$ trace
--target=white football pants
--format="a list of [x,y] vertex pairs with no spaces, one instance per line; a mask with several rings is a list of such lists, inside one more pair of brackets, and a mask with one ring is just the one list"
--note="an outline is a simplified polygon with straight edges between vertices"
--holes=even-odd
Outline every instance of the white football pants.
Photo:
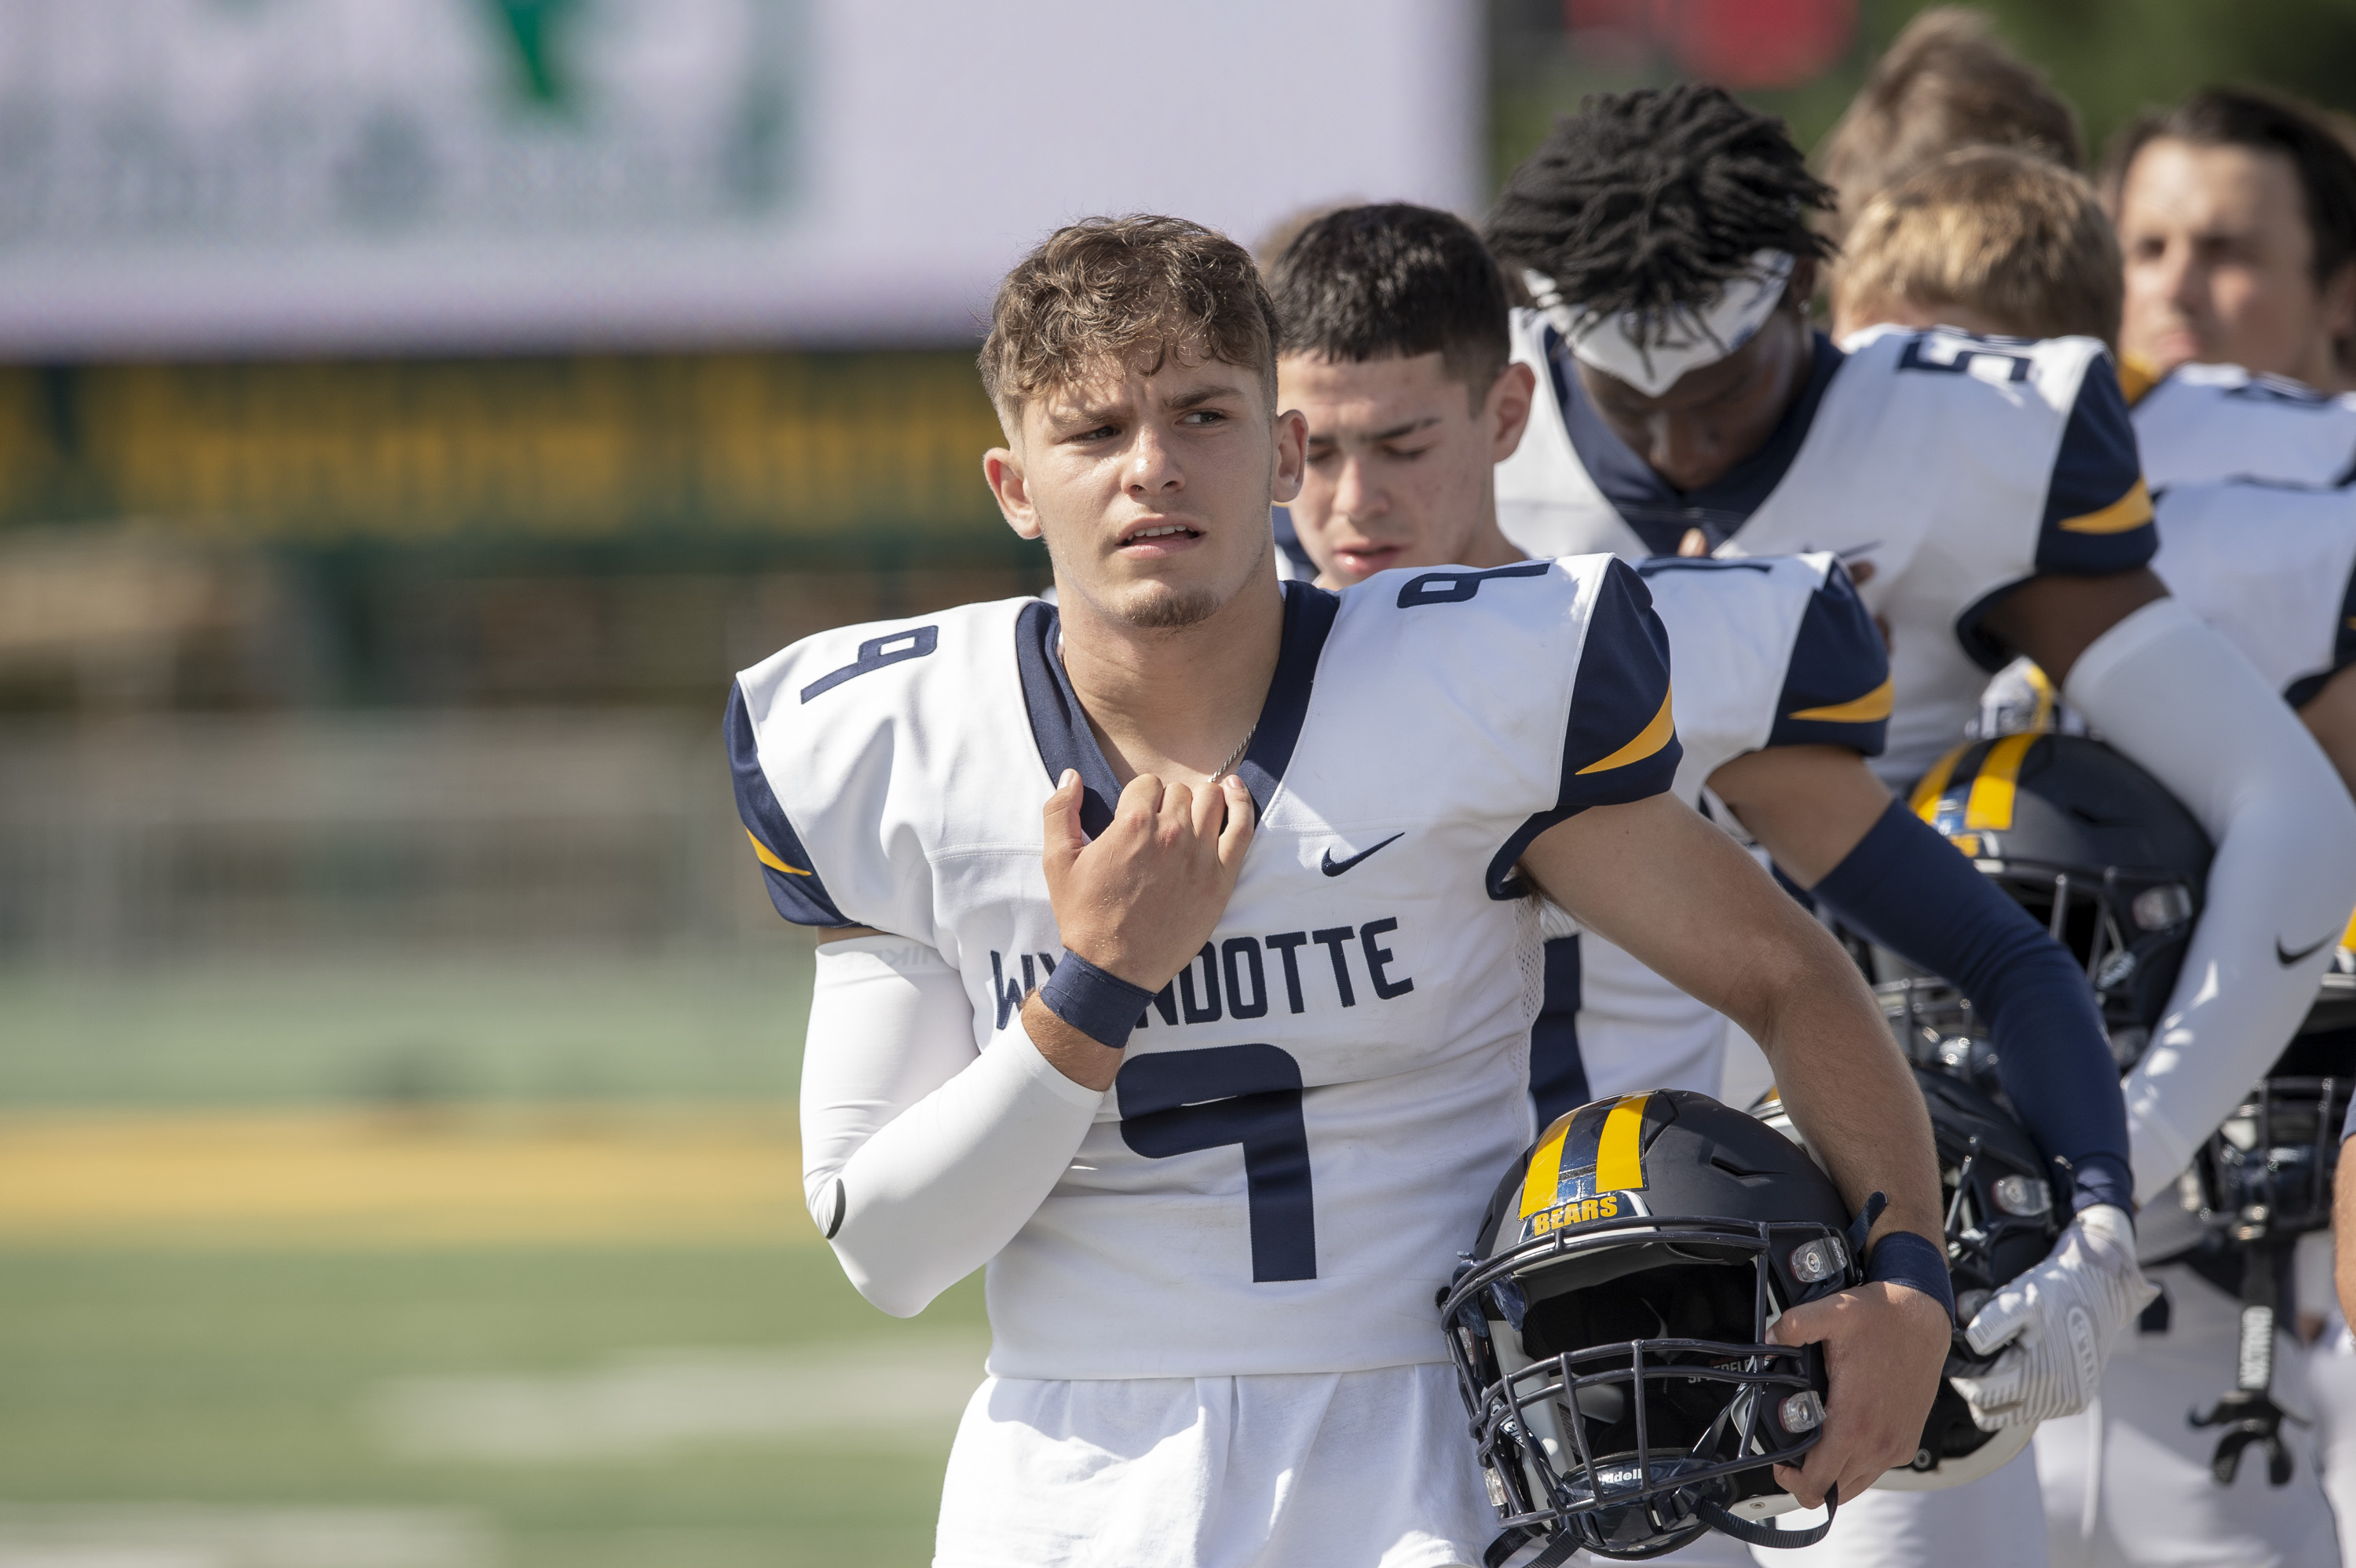
[[[2096,1403],[2082,1414],[2044,1423],[2032,1444],[2046,1509],[2051,1568],[2332,1568],[2340,1560],[2331,1517],[2319,1477],[2309,1427],[2284,1429],[2297,1466],[2289,1485],[2271,1487],[2262,1449],[2246,1449],[2233,1487],[2221,1487],[2210,1473],[2218,1432],[2189,1424],[2188,1412],[2211,1409],[2234,1383],[2240,1303],[2180,1264],[2147,1268],[2169,1301],[2169,1328],[2162,1334],[2126,1334],[2112,1355]],[[2276,1403],[2304,1419],[2315,1413],[2304,1356],[2290,1335],[2278,1332],[2272,1390]]]

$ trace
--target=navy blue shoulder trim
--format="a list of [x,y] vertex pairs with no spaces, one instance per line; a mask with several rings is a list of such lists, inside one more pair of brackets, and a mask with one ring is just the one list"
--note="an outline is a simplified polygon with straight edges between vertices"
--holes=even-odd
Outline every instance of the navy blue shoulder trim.
[[2143,481],[2134,430],[2115,369],[2107,355],[2098,355],[2088,364],[2065,426],[2050,479],[2035,550],[2037,571],[2083,575],[2104,575],[2147,565],[2158,548],[2150,497]]
[[1608,563],[1591,610],[1569,705],[1558,797],[1553,808],[1533,815],[1503,846],[1487,869],[1486,882],[1491,898],[1508,901],[1526,892],[1515,869],[1529,843],[1548,828],[1591,806],[1632,802],[1669,791],[1683,754],[1674,726],[1669,640],[1640,575],[1616,559]]
[[740,686],[732,685],[723,723],[738,809],[774,905],[787,922],[809,926],[838,927],[854,924],[834,903],[815,864],[776,797],[762,769],[755,733]]
[[1883,751],[1894,695],[1887,651],[1877,625],[1858,597],[1846,569],[1836,562],[1809,602],[1792,651],[1767,745],[1828,744],[1846,746],[1870,757]]
[[[1043,602],[1024,606],[1016,623],[1016,653],[1026,707],[1039,753],[1051,783],[1069,768],[1079,772],[1083,784],[1082,826],[1092,837],[1108,827],[1121,789],[1098,743],[1056,648],[1058,620],[1056,608]],[[1321,653],[1339,609],[1339,595],[1301,581],[1282,582],[1284,607],[1279,661],[1248,747],[1234,771],[1251,793],[1257,811],[1264,812],[1290,761],[1305,720]]]

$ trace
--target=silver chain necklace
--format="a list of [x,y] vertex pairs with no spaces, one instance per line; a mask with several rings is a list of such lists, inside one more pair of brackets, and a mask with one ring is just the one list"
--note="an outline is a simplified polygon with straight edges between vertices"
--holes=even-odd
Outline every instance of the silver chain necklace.
[[1215,784],[1228,773],[1244,754],[1257,729],[1257,720],[1226,760],[1210,776],[1209,782]]

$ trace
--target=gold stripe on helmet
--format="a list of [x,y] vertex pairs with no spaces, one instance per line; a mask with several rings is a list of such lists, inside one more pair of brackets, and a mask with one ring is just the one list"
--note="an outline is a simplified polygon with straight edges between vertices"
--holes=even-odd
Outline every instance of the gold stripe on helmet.
[[1606,1118],[1598,1151],[1595,1186],[1598,1192],[1640,1189],[1645,1186],[1640,1139],[1650,1093],[1620,1097]]
[[1918,783],[1910,799],[1910,810],[1926,823],[1935,823],[1938,806],[1959,762],[1971,746],[1967,744],[1954,749],[1940,758]]
[[2013,827],[2018,776],[2027,752],[2040,737],[2033,732],[2006,736],[1991,745],[1972,783],[1966,803],[1963,827],[1966,829],[2005,830]]
[[1520,1218],[1526,1220],[1553,1205],[1559,1187],[1564,1144],[1578,1112],[1574,1111],[1558,1118],[1533,1153],[1526,1175],[1520,1208]]

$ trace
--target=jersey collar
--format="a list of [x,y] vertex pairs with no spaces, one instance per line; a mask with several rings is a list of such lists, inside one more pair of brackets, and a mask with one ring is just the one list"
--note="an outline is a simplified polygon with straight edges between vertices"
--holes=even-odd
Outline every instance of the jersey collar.
[[1701,528],[1712,550],[1739,530],[1782,481],[1804,443],[1822,398],[1846,357],[1823,333],[1813,334],[1813,357],[1808,381],[1764,444],[1713,484],[1685,492],[1676,491],[1608,427],[1583,393],[1563,339],[1549,326],[1546,335],[1548,365],[1569,437],[1580,463],[1615,510],[1654,554],[1674,555],[1688,528]]
[[[1082,827],[1093,837],[1108,827],[1120,789],[1087,720],[1061,657],[1058,613],[1054,605],[1041,602],[1025,606],[1016,621],[1016,651],[1024,700],[1038,751],[1051,784],[1067,769],[1079,771],[1083,786]],[[1289,763],[1306,717],[1318,661],[1341,603],[1337,594],[1295,580],[1282,583],[1284,608],[1279,661],[1248,747],[1234,772],[1251,793],[1257,813],[1263,815]]]

